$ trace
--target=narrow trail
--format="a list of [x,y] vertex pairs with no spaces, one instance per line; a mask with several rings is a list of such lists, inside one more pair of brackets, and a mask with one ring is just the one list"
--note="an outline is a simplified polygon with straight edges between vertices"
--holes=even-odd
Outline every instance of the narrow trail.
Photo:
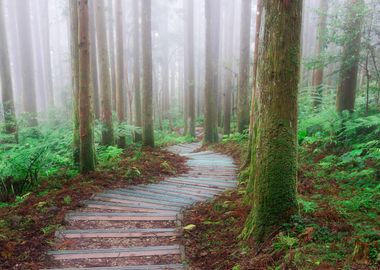
[[54,269],[141,270],[161,270],[166,269],[175,270],[186,269],[184,262],[184,249],[181,245],[182,225],[182,211],[197,202],[208,200],[228,189],[236,187],[236,167],[230,157],[209,151],[193,152],[201,145],[198,143],[170,146],[168,150],[190,158],[187,162],[190,169],[188,173],[177,177],[169,178],[157,184],[142,185],[134,186],[124,189],[109,190],[103,193],[95,195],[91,200],[85,202],[85,207],[67,215],[66,219],[69,225],[63,230],[57,232],[56,250],[48,253],[57,261],[60,268]]

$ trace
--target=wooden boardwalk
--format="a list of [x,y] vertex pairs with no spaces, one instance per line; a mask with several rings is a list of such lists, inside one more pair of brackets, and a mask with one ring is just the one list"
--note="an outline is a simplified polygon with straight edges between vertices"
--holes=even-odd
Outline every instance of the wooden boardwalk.
[[75,212],[67,214],[66,219],[69,225],[63,230],[57,232],[57,250],[48,252],[57,262],[60,268],[54,268],[70,270],[78,269],[91,270],[175,270],[186,269],[184,262],[184,250],[181,244],[182,226],[183,228],[181,211],[197,202],[208,200],[228,189],[236,187],[236,168],[231,158],[227,156],[208,151],[200,152],[193,152],[201,145],[197,143],[172,146],[168,150],[190,158],[187,162],[190,169],[188,173],[177,177],[169,178],[157,184],[132,186],[126,189],[111,190],[96,195],[90,200],[85,202],[85,207]]

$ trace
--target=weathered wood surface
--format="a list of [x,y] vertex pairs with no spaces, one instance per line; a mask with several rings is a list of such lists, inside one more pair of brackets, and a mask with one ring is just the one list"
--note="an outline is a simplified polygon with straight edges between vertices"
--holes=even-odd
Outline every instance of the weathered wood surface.
[[[110,190],[92,197],[92,199],[84,202],[85,207],[76,212],[67,214],[66,220],[69,224],[70,229],[57,231],[57,242],[69,243],[68,246],[48,253],[59,262],[61,269],[72,270],[76,269],[91,270],[156,270],[169,269],[173,270],[186,269],[186,265],[182,262],[184,253],[179,240],[182,228],[181,218],[183,210],[200,201],[208,200],[228,189],[234,188],[236,184],[236,168],[231,157],[209,151],[198,152],[194,151],[200,147],[199,143],[172,146],[167,149],[173,152],[188,157],[187,163],[190,169],[188,173],[177,177],[171,177],[157,184],[132,186],[124,189]],[[108,246],[112,248],[93,248]]]

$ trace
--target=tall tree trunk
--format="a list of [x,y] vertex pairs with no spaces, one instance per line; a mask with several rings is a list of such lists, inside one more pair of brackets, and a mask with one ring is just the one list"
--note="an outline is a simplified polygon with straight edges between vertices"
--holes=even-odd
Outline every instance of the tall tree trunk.
[[235,1],[228,1],[229,5],[225,10],[225,16],[224,20],[225,22],[224,31],[225,29],[224,40],[225,47],[224,54],[224,62],[226,66],[224,68],[224,80],[225,78],[224,87],[224,94],[223,101],[224,105],[223,122],[223,135],[230,135],[231,131],[231,124],[232,102],[233,74],[232,72],[233,66],[233,55],[234,41],[233,37],[235,17]]
[[97,31],[96,34],[99,57],[100,77],[101,110],[102,134],[102,138],[101,143],[108,146],[114,144],[114,136],[112,119],[111,96],[111,86],[109,54],[107,43],[106,30],[105,13],[105,9],[104,0],[98,0],[96,3],[96,27]]
[[185,89],[185,102],[187,102],[187,110],[186,117],[187,135],[195,137],[195,88],[194,65],[194,4],[193,0],[184,0],[185,12],[186,12],[185,29],[185,60],[185,76],[186,74],[185,84],[186,88]]
[[41,10],[42,17],[41,15],[42,23],[41,22],[42,31],[43,47],[44,53],[43,62],[45,73],[45,85],[47,97],[48,107],[53,108],[55,104],[54,95],[53,83],[52,78],[52,72],[51,55],[50,50],[51,52],[50,41],[50,31],[49,8],[49,0],[45,0],[43,1],[38,1],[39,5],[38,6]]
[[218,0],[205,0],[206,30],[206,59],[205,90],[205,130],[204,143],[214,143],[218,142],[217,111],[218,74],[219,54],[219,39],[220,17],[220,5]]
[[117,95],[116,90],[116,81],[115,60],[115,47],[114,26],[114,0],[107,0],[108,16],[108,21],[106,21],[106,23],[108,27],[108,41],[109,59],[110,67],[109,65],[110,73],[110,85],[111,93],[112,110],[116,110],[117,103],[116,98]]
[[360,53],[361,35],[364,17],[364,0],[347,0],[347,9],[348,9],[344,32],[347,37],[347,41],[344,43],[340,77],[340,83],[337,94],[337,111],[342,112],[346,110],[352,112],[354,111],[355,105],[357,82]]
[[[262,22],[262,18],[263,4],[262,0],[257,0],[256,24],[255,37],[254,55],[253,68],[253,84],[251,96],[250,124],[249,127],[249,144],[247,158],[243,168],[245,168],[251,163],[252,151],[252,147],[256,134],[256,130],[257,124],[255,120],[258,108],[258,95],[259,95],[257,87],[257,74],[258,70],[259,50],[259,46],[261,41],[260,38],[260,33]],[[251,191],[248,185],[248,193]]]
[[20,48],[28,47],[30,49],[21,49],[20,55],[22,64],[23,97],[23,104],[25,112],[28,114],[28,122],[29,126],[33,127],[38,125],[37,116],[36,90],[35,87],[35,70],[33,52],[34,52],[33,45],[32,33],[31,16],[31,7],[29,1],[17,0],[19,35]]
[[161,98],[162,100],[161,105],[162,115],[161,115],[163,119],[170,119],[170,107],[169,84],[169,61],[170,63],[169,54],[169,30],[168,17],[169,17],[167,8],[165,8],[163,14],[162,38],[163,42],[162,53],[163,54],[161,63],[162,68],[161,72],[162,80],[162,89]]
[[142,0],[142,41],[143,45],[142,48],[143,70],[143,94],[142,98],[143,114],[143,145],[148,146],[154,147],[154,138],[153,115],[153,87],[152,80],[153,82],[152,57],[152,45],[151,22],[151,0]]
[[[141,94],[140,71],[140,27],[139,20],[140,16],[139,7],[139,1],[133,1],[133,48],[134,54],[133,52],[134,66],[133,71],[134,97],[135,119],[135,126],[141,129],[142,125],[142,117],[141,98]],[[135,142],[140,142],[142,139],[141,131],[137,130],[134,135]]]
[[[125,121],[125,99],[123,83],[124,73],[124,50],[123,19],[123,9],[121,1],[116,1],[116,34],[118,38],[116,46],[116,83],[115,81],[116,89],[116,108],[119,125],[122,125]],[[126,148],[126,141],[125,134],[119,134],[118,142],[117,143],[119,148]]]
[[283,224],[290,221],[292,215],[296,214],[298,210],[296,195],[297,163],[297,105],[300,64],[300,47],[302,12],[302,0],[287,1],[279,0],[264,0],[265,27],[260,51],[258,80],[259,98],[257,138],[253,148],[254,157],[252,159],[250,181],[254,183],[255,195],[253,199],[253,207],[246,223],[246,227],[243,233],[245,237],[253,236],[256,241],[261,242],[275,230]]
[[100,118],[100,114],[99,81],[99,75],[98,54],[98,50],[96,42],[96,22],[95,13],[96,6],[94,1],[89,2],[90,14],[90,35],[91,45],[90,43],[91,49],[90,51],[91,55],[91,71],[93,91],[93,96],[94,110],[95,118],[99,120]]
[[[316,46],[315,53],[316,57],[320,57],[321,53],[325,49],[326,45],[325,39],[326,29],[327,16],[328,8],[328,0],[320,0],[320,10],[318,28],[318,38]],[[314,93],[313,94],[313,103],[314,109],[319,110],[322,102],[323,83],[324,71],[324,67],[320,67],[314,70],[313,69],[313,74],[312,81]]]
[[251,0],[242,0],[241,18],[240,53],[239,80],[238,96],[237,117],[237,124],[238,132],[241,133],[249,127],[249,85],[250,63],[250,51],[251,43],[250,45],[251,13]]
[[92,108],[91,78],[90,55],[90,45],[89,22],[89,11],[88,0],[78,0],[79,22],[79,42],[77,42],[79,53],[79,107],[80,145],[80,167],[81,173],[87,173],[95,170],[95,157],[94,134],[93,123],[94,125],[94,120]]
[[14,135],[16,143],[18,141],[18,137],[16,117],[15,110],[13,92],[13,88],[11,72],[11,67],[9,54],[8,43],[8,39],[6,31],[5,18],[5,13],[3,5],[4,2],[0,1],[0,40],[1,38],[0,47],[0,79],[2,94],[2,102],[4,113],[5,133]]
[[79,42],[78,38],[79,32],[78,0],[69,0],[70,12],[70,36],[71,58],[71,68],[72,80],[73,118],[73,158],[75,166],[80,164],[80,139],[79,106],[79,68]]

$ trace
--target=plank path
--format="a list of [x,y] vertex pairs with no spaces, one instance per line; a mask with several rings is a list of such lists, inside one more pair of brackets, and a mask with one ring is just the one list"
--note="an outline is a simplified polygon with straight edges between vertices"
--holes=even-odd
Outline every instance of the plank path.
[[193,143],[168,147],[169,151],[188,157],[187,163],[190,169],[188,173],[176,177],[168,178],[157,184],[131,186],[125,189],[109,190],[93,196],[91,200],[84,202],[85,207],[66,215],[68,225],[65,229],[57,232],[57,239],[56,250],[48,252],[61,268],[54,268],[72,270],[76,269],[95,270],[174,270],[187,269],[184,260],[184,249],[181,245],[182,225],[182,211],[197,202],[209,200],[221,193],[236,186],[236,167],[230,157],[209,151],[193,152],[200,147],[200,143]]

